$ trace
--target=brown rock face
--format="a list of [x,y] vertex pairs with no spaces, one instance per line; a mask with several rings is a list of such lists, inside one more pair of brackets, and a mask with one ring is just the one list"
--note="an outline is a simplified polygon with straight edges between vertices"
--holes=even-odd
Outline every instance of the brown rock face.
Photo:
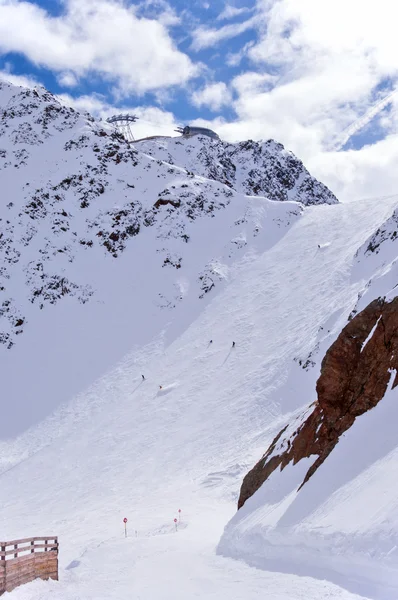
[[[307,473],[301,486],[305,484],[334,448],[342,434],[351,427],[356,417],[375,407],[384,395],[391,376],[391,369],[398,369],[398,297],[389,303],[381,299],[375,300],[349,322],[327,352],[322,362],[321,373],[316,386],[318,399],[314,404],[314,410],[304,423],[288,438],[282,438],[288,425],[275,438],[265,455],[246,476],[243,481],[238,504],[239,509],[280,465],[281,470],[291,462],[295,464],[303,458],[313,455],[319,456]],[[285,448],[280,454],[276,454],[275,449],[283,439]],[[398,375],[393,382],[393,388],[398,384]]]

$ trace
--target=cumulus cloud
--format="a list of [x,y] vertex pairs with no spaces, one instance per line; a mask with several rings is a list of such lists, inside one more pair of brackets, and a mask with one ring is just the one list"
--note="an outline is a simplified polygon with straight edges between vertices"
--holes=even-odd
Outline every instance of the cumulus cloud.
[[391,12],[391,0],[379,0],[376,11],[374,4],[360,0],[325,0],[321,2],[314,0],[259,0],[258,7],[267,27],[267,32],[253,51],[253,55],[259,59],[278,63],[297,63],[312,57],[312,64],[316,61],[318,54],[343,57],[345,52],[349,52],[358,57],[368,54],[369,62],[386,74],[397,68],[394,56],[396,49],[395,26],[394,19],[385,19]]
[[[327,183],[341,199],[398,192],[397,161],[398,155],[398,65],[396,58],[398,47],[394,18],[385,18],[392,13],[392,0],[379,0],[377,7],[361,0],[257,0],[254,13],[226,4],[213,27],[187,18],[189,11],[176,15],[165,0],[142,0],[133,5],[122,0],[63,0],[64,14],[55,18],[28,0],[0,0],[0,52],[20,52],[34,63],[55,70],[62,85],[71,87],[78,79],[93,74],[109,82],[120,105],[128,94],[152,91],[166,106],[174,85],[182,85],[205,69],[175,47],[169,29],[185,19],[193,29],[191,50],[198,51],[220,45],[222,41],[232,40],[223,54],[218,55],[216,69],[230,66],[235,69],[229,83],[211,83],[190,92],[190,102],[199,108],[205,106],[217,112],[227,105],[235,110],[236,117],[231,123],[220,117],[211,121],[196,120],[198,124],[211,126],[226,140],[259,139],[273,137],[295,152],[316,175]],[[137,125],[143,133],[170,133],[176,125],[172,113],[151,107],[130,107],[127,102],[124,108],[142,115]],[[77,107],[105,116],[115,110],[102,97],[93,95],[72,100]],[[344,150],[346,143],[364,128],[372,126],[372,142],[358,150]],[[244,46],[239,36],[249,30],[252,34],[250,43],[244,35]],[[215,80],[218,74],[208,70],[207,77]],[[246,70],[236,75],[239,64]],[[183,35],[190,34],[188,25]],[[225,70],[220,78],[226,80]]]
[[[391,11],[391,0],[380,0],[376,12],[373,5],[357,0],[299,0],[258,0],[256,20],[257,39],[247,50],[247,56],[251,61],[252,69],[234,78],[230,86],[236,92],[233,104],[237,117],[232,123],[219,123],[219,133],[230,141],[252,137],[256,139],[273,137],[300,156],[306,164],[346,199],[352,194],[367,195],[379,185],[382,194],[398,182],[393,167],[398,151],[397,118],[398,98],[392,91],[398,87],[397,41],[394,20],[385,18]],[[334,152],[376,117],[384,139],[357,151]],[[378,166],[370,167],[380,153],[382,159]],[[371,175],[375,182],[370,184]]]
[[314,175],[331,187],[340,199],[347,202],[356,200],[360,198],[381,198],[398,192],[398,172],[396,167],[398,160],[398,134],[388,136],[382,140],[364,147],[359,151],[351,150],[340,152],[321,152],[308,160],[306,165]]
[[267,73],[261,73],[253,71],[246,72],[234,78],[232,82],[232,87],[242,96],[255,94],[271,90],[276,84],[278,77]]
[[188,56],[177,49],[167,29],[167,22],[138,16],[138,8],[129,7],[121,0],[65,0],[65,14],[54,17],[38,6],[27,1],[0,0],[0,53],[16,52],[24,55],[35,64],[61,73],[67,72],[78,78],[93,73],[102,77],[115,84],[120,94],[142,93],[168,86],[179,85],[187,81],[197,73],[197,69]]
[[222,106],[231,104],[232,96],[227,86],[224,82],[219,82],[210,84],[201,89],[194,92],[191,97],[191,100],[194,105],[198,107],[206,106],[214,111],[218,111]]
[[[376,12],[373,5],[357,0],[325,0],[321,3],[316,0],[303,0],[299,2],[292,0],[259,0],[259,18],[264,22],[264,33],[249,51],[249,56],[259,68],[279,67],[280,77],[274,99],[278,102],[282,95],[294,105],[294,112],[304,123],[319,121],[322,115],[333,120],[339,128],[348,126],[357,118],[365,114],[378,99],[376,91],[385,78],[398,78],[398,66],[394,58],[397,48],[393,20],[386,20],[385,16],[391,8],[391,0],[380,0]],[[297,104],[302,105],[298,111]]]
[[65,87],[72,88],[77,86],[78,84],[78,79],[73,72],[67,71],[63,72],[62,72],[57,76],[57,80],[60,86]]

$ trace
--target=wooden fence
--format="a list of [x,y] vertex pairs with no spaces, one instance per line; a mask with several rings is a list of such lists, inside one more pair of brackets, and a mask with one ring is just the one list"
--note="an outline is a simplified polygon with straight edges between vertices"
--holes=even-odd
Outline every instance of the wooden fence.
[[35,537],[4,542],[0,542],[0,597],[5,591],[9,592],[18,586],[29,582],[37,578],[58,580],[58,538],[54,536],[47,536],[45,537]]

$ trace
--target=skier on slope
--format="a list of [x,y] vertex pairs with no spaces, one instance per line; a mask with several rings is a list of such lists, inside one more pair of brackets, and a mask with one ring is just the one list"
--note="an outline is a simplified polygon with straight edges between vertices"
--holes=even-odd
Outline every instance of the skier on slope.
[[235,346],[235,341],[233,341],[232,344],[232,348],[236,347]]
[[145,378],[145,377],[142,373],[142,379],[144,382]]

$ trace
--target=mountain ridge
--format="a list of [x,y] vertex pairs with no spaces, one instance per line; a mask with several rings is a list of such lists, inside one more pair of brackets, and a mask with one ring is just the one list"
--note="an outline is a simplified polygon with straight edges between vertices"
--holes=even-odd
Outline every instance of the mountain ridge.
[[[0,273],[1,315],[8,326],[0,332],[0,342],[10,350],[27,325],[26,309],[8,291],[14,277],[25,278],[28,293],[25,301],[42,309],[46,305],[56,303],[66,296],[76,297],[83,305],[95,294],[93,286],[68,275],[68,263],[75,262],[77,244],[89,252],[95,247],[101,246],[116,258],[141,229],[155,225],[161,228],[157,237],[179,237],[185,244],[190,240],[186,231],[187,223],[226,207],[232,199],[236,202],[241,199],[240,194],[266,192],[271,200],[301,200],[305,197],[307,203],[333,203],[338,202],[329,190],[311,177],[300,162],[280,145],[270,141],[262,145],[252,142],[233,145],[206,139],[181,140],[174,138],[167,142],[143,142],[132,148],[117,132],[105,128],[88,115],[82,115],[63,105],[51,94],[43,89],[19,89],[12,85],[0,84],[0,184],[13,197],[2,209],[0,224],[0,251],[4,264]],[[165,252],[164,266],[181,265],[183,246],[178,254]],[[196,174],[177,162],[181,145],[189,167],[196,168]],[[202,287],[208,291],[214,283],[209,276],[197,273],[205,280]],[[58,267],[50,269],[50,262],[58,263]],[[13,175],[18,168],[18,179]]]

